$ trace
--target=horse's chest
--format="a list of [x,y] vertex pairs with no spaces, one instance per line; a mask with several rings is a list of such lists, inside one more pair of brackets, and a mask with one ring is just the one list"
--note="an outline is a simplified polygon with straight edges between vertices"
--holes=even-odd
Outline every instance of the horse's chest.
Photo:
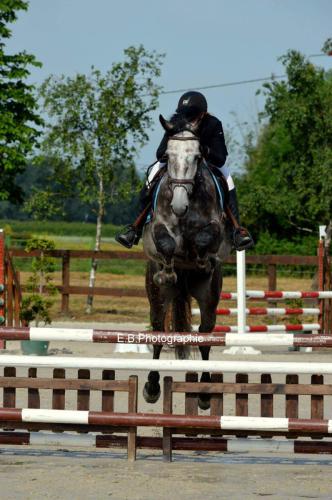
[[190,238],[190,237],[198,232],[209,223],[211,218],[205,214],[198,211],[194,209],[189,209],[187,216],[184,220],[180,222],[180,228],[183,234]]

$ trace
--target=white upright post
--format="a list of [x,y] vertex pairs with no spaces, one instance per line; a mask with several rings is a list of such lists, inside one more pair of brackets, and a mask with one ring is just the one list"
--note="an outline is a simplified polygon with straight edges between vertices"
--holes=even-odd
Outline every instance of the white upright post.
[[237,273],[237,304],[238,314],[237,319],[238,333],[244,334],[246,329],[246,270],[245,251],[236,251]]
[[320,225],[319,228],[319,239],[321,240],[325,238],[326,238],[326,226],[324,225]]
[[[237,277],[237,328],[238,334],[246,334],[246,268],[245,251],[236,251]],[[222,351],[226,354],[236,355],[237,354],[261,354],[261,351],[249,346],[234,346]]]

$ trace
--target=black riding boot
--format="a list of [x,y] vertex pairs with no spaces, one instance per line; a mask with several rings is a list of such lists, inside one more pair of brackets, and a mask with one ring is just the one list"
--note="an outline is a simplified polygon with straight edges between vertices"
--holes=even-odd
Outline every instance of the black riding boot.
[[[137,218],[134,223],[127,226],[124,231],[120,233],[115,236],[115,240],[127,248],[131,248],[134,244],[137,245],[142,235],[145,222],[148,215],[150,211],[154,192],[161,178],[164,174],[166,170],[166,166],[160,168],[160,169],[148,185],[145,183],[140,193],[139,199],[140,201],[140,212]],[[153,167],[154,163],[149,167]]]
[[229,191],[229,198],[228,205],[231,212],[234,218],[238,224],[238,228],[234,226],[233,233],[233,242],[235,249],[239,251],[251,248],[255,245],[252,237],[249,232],[246,228],[240,226],[240,218],[237,197],[236,189],[235,188]]
[[145,184],[141,191],[140,196],[140,212],[135,222],[127,226],[124,231],[120,233],[115,236],[115,240],[127,248],[132,248],[133,244],[137,245],[142,235],[144,225],[148,212],[148,207],[150,204],[150,192]]
[[139,241],[142,233],[138,231],[136,227],[132,224],[126,226],[125,230],[121,233],[119,233],[115,236],[115,240],[122,245],[129,249],[135,244],[138,244]]
[[[154,177],[149,183],[145,183],[140,193],[139,199],[140,201],[140,212],[137,218],[133,224],[128,225],[122,233],[117,234],[115,238],[117,242],[118,242],[127,248],[131,248],[134,244],[137,245],[142,235],[145,222],[148,215],[150,211],[154,192],[161,178],[165,172],[166,167],[161,167]],[[150,166],[153,167],[154,163]]]

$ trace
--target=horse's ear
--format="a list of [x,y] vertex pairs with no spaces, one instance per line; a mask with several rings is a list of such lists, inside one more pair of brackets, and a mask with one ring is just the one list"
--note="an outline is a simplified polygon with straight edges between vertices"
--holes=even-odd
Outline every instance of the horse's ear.
[[165,119],[160,113],[159,118],[159,120],[162,126],[166,132],[171,133],[174,129],[174,125],[170,122],[166,120]]

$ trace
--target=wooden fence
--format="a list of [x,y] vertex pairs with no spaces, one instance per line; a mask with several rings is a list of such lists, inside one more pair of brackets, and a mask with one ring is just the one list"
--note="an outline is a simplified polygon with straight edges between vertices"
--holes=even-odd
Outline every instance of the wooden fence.
[[[99,260],[110,260],[114,259],[131,260],[146,260],[144,253],[135,251],[99,251],[99,252],[84,250],[52,250],[44,253],[47,255],[61,260],[62,278],[62,283],[56,287],[61,294],[62,298],[61,305],[61,312],[65,315],[69,313],[69,307],[70,295],[86,295],[90,294],[94,295],[113,296],[142,297],[146,296],[145,289],[139,288],[95,287],[71,285],[70,280],[70,266],[72,259],[89,259],[96,258]],[[317,270],[321,267],[319,264],[319,256],[266,255],[249,255],[245,258],[248,265],[261,265],[265,267],[267,271],[267,290],[277,290],[277,266],[305,266],[312,267]],[[11,258],[19,258],[36,257],[42,253],[38,250],[27,252],[21,249],[12,248],[8,252]],[[231,256],[224,262],[228,264],[236,264],[236,260],[235,256]]]

